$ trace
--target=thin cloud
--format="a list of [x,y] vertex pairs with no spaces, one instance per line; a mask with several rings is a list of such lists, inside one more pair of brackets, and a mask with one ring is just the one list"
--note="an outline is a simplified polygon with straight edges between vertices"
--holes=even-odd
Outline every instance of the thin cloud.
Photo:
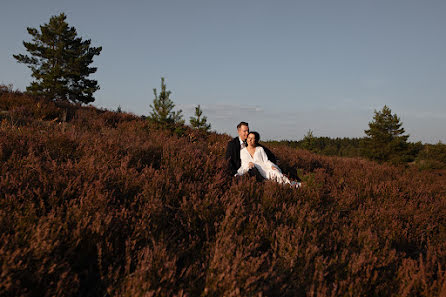
[[439,112],[425,111],[421,111],[419,112],[411,112],[405,113],[405,116],[408,117],[414,117],[420,119],[446,119],[446,112]]
[[[213,118],[225,120],[231,120],[245,116],[249,116],[265,112],[261,107],[254,105],[230,104],[204,104],[199,106],[205,115],[209,118]],[[185,115],[189,114],[192,115],[194,114],[196,105],[186,104],[188,105],[178,105],[179,108],[182,109]]]

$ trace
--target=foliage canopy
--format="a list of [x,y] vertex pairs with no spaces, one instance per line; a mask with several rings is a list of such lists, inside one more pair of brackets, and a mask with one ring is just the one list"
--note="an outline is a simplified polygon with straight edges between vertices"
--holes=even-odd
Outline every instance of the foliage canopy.
[[392,114],[391,109],[385,105],[381,111],[375,111],[373,121],[369,122],[369,129],[364,131],[367,136],[363,139],[363,154],[373,160],[380,161],[390,161],[394,163],[399,163],[405,161],[409,158],[409,146],[407,142],[409,135],[403,135],[405,131],[399,118],[396,114]]
[[35,79],[26,90],[33,95],[42,96],[52,100],[70,101],[74,103],[89,103],[94,101],[93,93],[100,88],[96,80],[88,79],[88,76],[96,72],[97,68],[88,66],[93,62],[93,57],[100,54],[102,47],[90,47],[91,40],[84,40],[77,36],[76,28],[68,26],[65,13],[51,17],[49,23],[40,26],[40,30],[28,27],[27,30],[32,37],[32,42],[22,42],[29,54],[29,55],[20,54],[12,56],[20,63],[27,64],[32,72],[31,76]]

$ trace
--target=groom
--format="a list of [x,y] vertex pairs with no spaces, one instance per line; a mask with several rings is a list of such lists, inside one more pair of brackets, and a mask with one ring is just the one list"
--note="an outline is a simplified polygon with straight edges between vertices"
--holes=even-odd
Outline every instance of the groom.
[[[228,143],[225,157],[228,162],[228,169],[231,176],[234,176],[237,172],[241,165],[240,150],[247,146],[246,141],[247,137],[249,133],[249,127],[248,123],[244,122],[240,122],[237,126],[238,137],[236,137]],[[262,180],[264,179],[259,172],[255,166],[248,171],[249,176],[255,176],[257,180]],[[262,146],[269,160],[274,163],[277,163],[276,159],[274,155],[270,150],[263,146]]]

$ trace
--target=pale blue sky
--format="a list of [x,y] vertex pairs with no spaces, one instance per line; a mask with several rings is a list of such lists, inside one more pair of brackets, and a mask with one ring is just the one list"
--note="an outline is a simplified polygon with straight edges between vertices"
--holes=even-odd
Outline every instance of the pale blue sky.
[[386,104],[400,117],[411,141],[446,142],[446,5],[446,1],[378,0],[332,1],[210,1],[176,1],[14,0],[3,0],[0,12],[0,82],[24,90],[31,80],[29,68],[13,59],[12,54],[25,53],[22,40],[31,41],[25,27],[36,27],[48,22],[51,16],[65,11],[69,25],[76,27],[80,37],[92,40],[92,46],[103,46],[102,54],[96,57],[94,64],[99,69],[94,76],[102,88],[95,94],[96,100],[93,105],[115,110],[120,104],[122,109],[139,115],[148,115],[153,97],[153,88],[159,88],[161,75],[165,77],[172,99],[188,120],[197,104],[201,105],[215,131],[236,135],[235,126],[240,120],[249,121],[252,130],[259,131],[263,139],[301,139],[310,128],[315,136],[344,137],[362,137],[375,109],[380,109]]

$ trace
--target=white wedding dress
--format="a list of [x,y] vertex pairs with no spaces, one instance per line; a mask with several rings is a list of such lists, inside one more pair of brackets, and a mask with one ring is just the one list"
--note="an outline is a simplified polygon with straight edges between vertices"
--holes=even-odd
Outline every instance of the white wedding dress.
[[[240,152],[241,163],[241,167],[237,170],[237,175],[242,175],[249,171],[249,163],[252,162],[258,170],[262,176],[266,179],[274,180],[280,183],[284,183],[291,184],[289,179],[283,175],[279,167],[275,164],[270,161],[267,156],[263,148],[257,145],[255,152],[252,157],[246,148],[243,148]],[[276,170],[272,169],[274,166]]]

